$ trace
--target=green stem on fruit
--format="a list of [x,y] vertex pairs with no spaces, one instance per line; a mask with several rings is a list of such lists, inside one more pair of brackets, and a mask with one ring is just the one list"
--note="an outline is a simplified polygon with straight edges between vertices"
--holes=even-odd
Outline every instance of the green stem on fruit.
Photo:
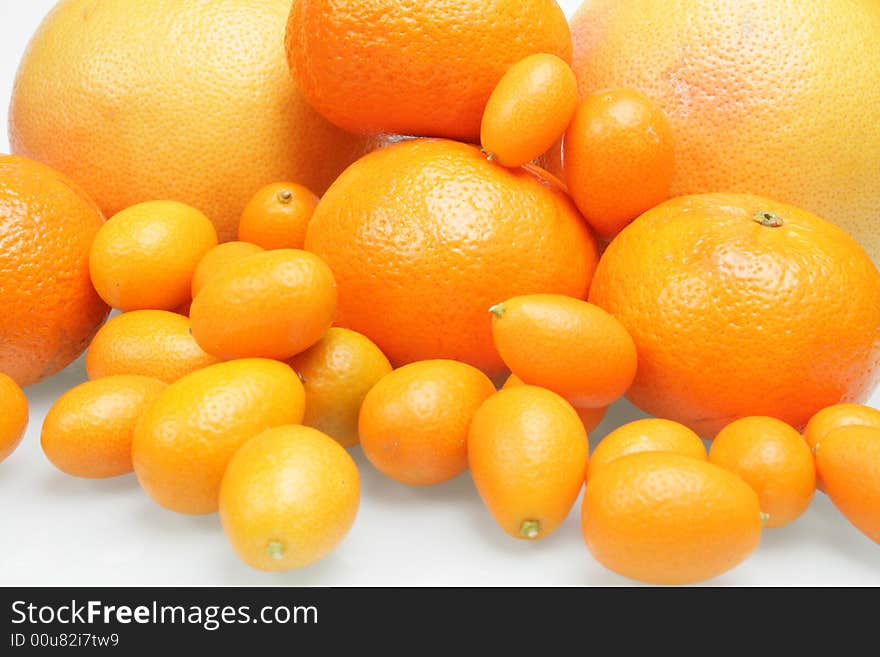
[[783,226],[784,222],[781,216],[769,211],[758,212],[754,217],[754,221],[755,221],[763,226],[774,228]]
[[291,191],[285,189],[278,192],[276,196],[279,202],[283,204],[289,204],[293,198],[293,195]]
[[490,307],[489,312],[499,319],[502,318],[506,311],[505,303],[500,303]]
[[280,560],[284,557],[285,549],[284,543],[280,541],[270,541],[267,545],[266,549],[267,555],[271,558],[275,560]]
[[766,526],[767,524],[770,520],[770,514],[761,511],[760,515],[761,523]]
[[525,538],[530,539],[535,539],[540,535],[541,529],[541,523],[537,520],[524,520],[521,525],[520,530],[520,535]]

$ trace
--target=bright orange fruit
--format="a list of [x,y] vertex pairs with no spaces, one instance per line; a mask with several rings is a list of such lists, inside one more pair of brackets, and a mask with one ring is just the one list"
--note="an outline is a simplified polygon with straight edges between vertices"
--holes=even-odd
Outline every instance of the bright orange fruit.
[[244,208],[238,228],[238,236],[240,240],[258,245],[265,249],[281,249],[286,248],[303,249],[308,223],[319,201],[318,197],[305,186],[294,183],[280,182],[265,186],[256,193]]
[[[584,426],[585,431],[589,434],[598,427],[606,415],[608,408],[606,407],[593,408],[579,407],[574,407]],[[501,389],[507,389],[519,386],[526,385],[521,379],[512,373],[505,381]]]
[[10,377],[0,372],[0,463],[10,456],[20,443],[27,427],[29,415],[27,398],[16,382]]
[[263,251],[261,247],[251,243],[242,241],[233,241],[220,244],[208,251],[200,260],[193,275],[191,287],[191,295],[194,299],[208,281],[231,264],[250,256]]

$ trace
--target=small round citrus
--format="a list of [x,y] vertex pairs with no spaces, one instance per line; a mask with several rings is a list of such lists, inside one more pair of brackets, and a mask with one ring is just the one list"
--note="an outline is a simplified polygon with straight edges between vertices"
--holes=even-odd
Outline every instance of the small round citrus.
[[735,421],[727,426],[714,438],[709,454],[709,461],[740,476],[755,490],[759,497],[761,508],[766,516],[764,525],[769,528],[785,526],[800,517],[808,507],[814,495],[816,481],[813,455],[801,436],[795,429],[781,421],[771,417],[746,417]]
[[185,514],[205,514],[217,511],[219,489],[223,474],[231,457],[242,444],[267,428],[301,422],[304,415],[305,394],[297,375],[287,364],[267,359],[242,359],[210,366],[189,374],[167,387],[147,410],[137,424],[132,445],[132,459],[139,482],[152,499],[165,508]]
[[231,264],[250,256],[263,251],[263,249],[255,244],[243,241],[233,241],[220,244],[208,251],[199,262],[194,273],[191,286],[191,297],[195,297],[208,281]]
[[528,384],[547,388],[563,396],[577,407],[601,407],[609,405],[625,394],[636,374],[637,360],[635,344],[623,325],[605,310],[587,302],[562,295],[536,294],[515,297],[492,307],[492,330],[495,345],[501,357],[514,374]]
[[[804,429],[803,436],[811,450],[815,450],[816,447],[832,430],[846,426],[867,426],[880,428],[880,411],[869,406],[859,404],[841,403],[824,408],[811,417]],[[817,471],[817,478],[816,483],[817,489],[824,491],[824,485]]]
[[56,401],[46,414],[42,427],[41,440],[42,449],[51,463],[64,473],[77,477],[98,479],[119,476],[132,472],[132,443],[135,426],[142,414],[167,386],[164,382],[151,377],[131,375],[115,375],[83,383],[69,390]]
[[519,167],[539,157],[550,149],[561,137],[571,121],[578,106],[578,92],[576,78],[568,63],[555,55],[540,53],[525,58],[515,64],[506,72],[492,92],[483,114],[481,128],[481,146],[504,167]]
[[513,538],[531,540],[542,538],[553,532],[567,516],[583,485],[588,464],[589,444],[582,424],[571,405],[558,395],[546,389],[525,385],[500,391],[484,402],[473,418],[468,435],[468,460],[475,485],[483,501],[501,528]]
[[[574,408],[581,420],[585,430],[588,434],[595,430],[601,423],[607,413],[608,407],[591,408],[574,406]],[[521,379],[512,373],[505,381],[502,387],[502,390],[524,385],[526,385]]]
[[644,452],[671,452],[701,460],[707,460],[706,448],[699,436],[687,427],[674,421],[657,418],[648,418],[627,423],[606,435],[598,445],[591,456],[588,477],[592,477],[597,472],[615,460],[630,454]]
[[674,143],[670,125],[662,110],[643,94],[631,89],[616,89],[596,93],[583,98],[564,137],[563,162],[566,181],[577,206],[601,237],[610,239],[639,215],[668,198],[674,172]]
[[190,299],[193,274],[201,258],[218,243],[216,232],[210,220],[198,210],[185,204],[173,201],[150,201],[131,206],[110,218],[97,233],[89,253],[89,264],[91,279],[98,293],[110,306],[125,311],[144,309],[174,310]]
[[17,383],[10,377],[5,374],[0,373],[0,464],[4,461],[19,445],[27,427],[29,414],[27,398]]
[[412,363],[396,370],[382,378],[366,395],[359,413],[359,433],[364,454],[373,465],[385,475],[399,482],[419,486],[434,485],[456,477],[467,469],[467,434],[474,414],[483,401],[495,393],[495,386],[482,372],[467,364],[449,360],[433,360]]
[[375,344],[363,335],[347,329],[332,327],[318,343],[289,361],[303,383],[306,396],[306,411],[303,424],[322,431],[336,440],[345,448],[359,443],[358,424],[360,408],[369,390],[382,378],[393,371],[389,361]]
[[208,354],[199,346],[191,332],[191,322],[188,317],[167,311],[155,310],[141,310],[121,314],[112,318],[98,331],[89,348],[86,358],[86,369],[90,379],[122,374],[137,375],[152,377],[171,383],[192,372],[219,362],[216,357]]
[[258,245],[265,249],[303,249],[308,223],[319,201],[319,197],[306,187],[295,183],[282,182],[268,185],[260,189],[249,202],[243,211],[238,230],[238,236],[240,240]]
[[653,584],[689,584],[716,577],[740,564],[756,549],[760,541],[762,523],[758,495],[739,477],[706,461],[668,452],[643,452],[622,457],[604,467],[587,483],[582,510],[582,526],[584,538],[589,551],[606,568],[626,577]]
[[205,351],[225,359],[248,357],[287,359],[307,349],[321,339],[333,322],[337,301],[336,283],[328,266],[316,255],[302,250],[282,249],[252,255],[231,265],[209,281],[193,301],[190,312],[193,334]]

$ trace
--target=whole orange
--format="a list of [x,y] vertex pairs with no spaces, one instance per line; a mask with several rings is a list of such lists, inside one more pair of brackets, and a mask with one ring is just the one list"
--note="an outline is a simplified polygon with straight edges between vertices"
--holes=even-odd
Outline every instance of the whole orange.
[[877,174],[880,146],[880,48],[873,47],[880,33],[880,3],[873,0],[829,0],[822,2],[715,0],[589,0],[572,20],[573,63],[582,96],[610,87],[626,86],[640,91],[658,103],[670,121],[675,138],[676,166],[671,195],[724,191],[765,195],[810,210],[846,229],[880,264],[880,178]]
[[108,216],[139,202],[172,198],[198,207],[213,220],[222,242],[235,238],[240,213],[256,189],[273,180],[295,180],[321,194],[343,168],[365,151],[365,143],[329,124],[307,103],[290,77],[282,43],[291,0],[62,0],[42,23],[20,63],[10,110],[10,139],[14,150],[56,167],[82,185]]
[[863,401],[873,389],[880,373],[880,275],[865,252],[844,231],[808,212],[757,196],[710,194],[675,198],[645,213],[620,233],[602,256],[589,299],[617,317],[629,331],[637,346],[639,367],[628,397],[650,414],[682,422],[707,438],[737,418],[753,415],[772,416],[800,428],[821,408],[843,401]]
[[233,263],[264,250],[255,244],[239,241],[232,241],[218,245],[206,253],[199,262],[193,275],[191,289],[192,299],[196,296],[210,279]]
[[84,350],[107,314],[108,308],[95,291],[89,278],[88,257],[91,243],[103,223],[103,217],[93,202],[71,181],[55,170],[23,157],[0,155],[0,270],[3,280],[0,290],[0,371],[10,376],[21,386],[33,384],[64,368]]
[[291,71],[311,104],[333,123],[354,132],[447,137],[475,142],[479,140],[481,116],[492,91],[508,68],[528,55],[539,53],[555,54],[569,63],[571,55],[571,39],[565,15],[554,0],[496,0],[488,4],[483,0],[435,0],[431,2],[401,2],[394,0],[297,0],[292,6],[287,29],[286,46]]
[[349,168],[322,198],[309,225],[305,247],[319,255],[331,266],[339,286],[339,309],[336,324],[361,332],[377,343],[394,365],[427,359],[444,358],[465,361],[495,376],[505,368],[493,344],[488,308],[512,296],[542,292],[585,298],[598,256],[595,240],[562,188],[547,173],[535,168],[508,169],[489,162],[477,147],[450,141],[421,139],[402,142],[371,153]]
[[27,427],[29,416],[28,401],[24,393],[15,381],[7,375],[0,373],[0,463],[6,459],[19,445]]
[[243,210],[238,229],[238,236],[240,240],[258,245],[264,249],[303,248],[307,227],[319,199],[314,193],[302,185],[286,182],[269,184],[258,190]]

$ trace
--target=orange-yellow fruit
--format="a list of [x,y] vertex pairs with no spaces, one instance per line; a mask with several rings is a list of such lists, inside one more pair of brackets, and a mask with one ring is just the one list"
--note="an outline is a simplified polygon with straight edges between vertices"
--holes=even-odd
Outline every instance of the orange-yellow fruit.
[[880,543],[880,429],[870,426],[854,426],[837,428],[823,438],[816,448],[816,464],[825,486],[825,491],[835,505],[851,523],[876,543]]
[[767,528],[781,527],[794,521],[805,512],[813,498],[816,481],[813,455],[799,433],[788,425],[774,418],[764,417],[746,417],[727,425],[714,439],[709,454],[709,461],[743,478],[758,494],[762,511],[766,516],[764,524]]
[[706,461],[668,452],[643,452],[622,457],[604,467],[587,482],[582,510],[582,525],[585,542],[592,555],[607,568],[625,577],[654,584],[689,584],[716,577],[740,564],[758,547],[761,533],[761,513],[757,494],[739,477]]
[[596,242],[561,186],[545,172],[533,167],[512,170],[490,163],[477,147],[444,140],[408,140],[371,153],[349,168],[323,197],[309,225],[305,247],[322,257],[331,266],[339,286],[339,311],[336,324],[358,331],[375,341],[395,366],[421,360],[445,358],[468,362],[495,377],[506,369],[493,346],[488,308],[512,296],[543,292],[586,298],[597,256]]
[[806,211],[760,197],[728,194],[707,194],[672,199],[644,214],[622,231],[604,253],[591,287],[590,300],[616,316],[632,336],[638,352],[638,372],[627,396],[649,414],[682,422],[708,438],[735,419],[755,415],[775,417],[799,429],[819,410],[835,403],[864,401],[876,385],[880,371],[880,275],[865,252],[844,231]]
[[90,379],[123,374],[149,376],[171,383],[192,372],[218,362],[217,358],[204,352],[192,336],[191,323],[188,317],[166,311],[154,310],[141,310],[118,315],[112,318],[98,331],[89,348],[86,358],[86,369]]
[[0,371],[10,376],[21,386],[33,384],[64,368],[82,353],[109,310],[93,288],[88,272],[88,252],[95,235],[103,224],[103,217],[97,207],[67,178],[46,166],[22,157],[0,155],[0,267],[3,283],[0,287]]
[[862,0],[830,0],[822,2],[715,0],[592,0],[584,4],[572,22],[575,70],[582,95],[613,86],[627,86],[641,91],[658,103],[670,120],[676,143],[676,170],[671,195],[724,191],[760,194],[802,207],[838,224],[859,240],[876,262],[880,261],[880,178],[877,174],[880,146],[880,49],[869,47],[880,33],[880,3]]
[[[836,404],[821,410],[811,417],[804,429],[803,437],[812,451],[832,430],[846,426],[867,426],[880,428],[880,411],[871,407],[859,404]],[[824,484],[817,472],[816,487],[824,492]]]
[[136,426],[132,449],[134,469],[143,488],[161,506],[180,513],[204,514],[216,512],[221,479],[231,457],[241,445],[265,429],[286,424],[298,424],[304,416],[305,395],[301,383],[293,370],[285,363],[264,359],[243,359],[213,365],[189,374],[166,388],[144,414]]
[[279,571],[305,567],[325,557],[337,547],[353,525],[359,505],[359,474],[355,463],[345,450],[331,438],[310,427],[287,425],[266,430],[250,440],[235,453],[225,472],[219,494],[220,517],[228,539],[240,558],[251,567],[268,571]]
[[10,377],[0,372],[0,463],[6,459],[19,445],[27,427],[29,414],[27,398],[16,382]]
[[508,167],[519,167],[539,157],[550,149],[562,136],[572,119],[578,104],[577,81],[568,63],[555,55],[540,53],[525,58],[515,64],[506,72],[492,92],[483,114],[481,126],[481,146],[502,165]]
[[409,364],[383,377],[367,394],[360,409],[359,426],[361,445],[368,460],[385,475],[399,482],[417,486],[433,485],[452,479],[466,470],[468,465],[467,444],[468,429],[475,412],[485,400],[495,393],[495,385],[481,372],[468,364],[447,360],[432,360]]
[[303,383],[306,396],[306,410],[303,424],[324,432],[346,448],[359,443],[358,423],[360,408],[369,390],[381,379],[392,371],[391,365],[376,345],[363,335],[343,328],[332,327],[318,343],[289,361]]
[[[261,247],[251,243],[242,241],[233,241],[220,244],[208,251],[200,260],[193,275],[191,287],[191,297],[195,297],[209,280],[232,264],[249,256],[264,251]],[[189,307],[187,307],[187,316],[189,313]]]
[[56,167],[81,184],[109,216],[136,203],[157,199],[175,199],[196,206],[211,218],[222,241],[234,240],[241,211],[257,188],[272,180],[296,180],[320,195],[342,170],[369,147],[363,141],[332,126],[310,106],[290,77],[282,45],[291,0],[64,0],[45,18],[23,57],[15,83],[10,110],[10,140],[15,151]]
[[484,402],[474,416],[468,435],[468,460],[475,485],[483,501],[501,528],[513,538],[532,540],[542,538],[553,532],[567,516],[583,485],[588,463],[589,448],[588,439],[581,422],[571,405],[558,395],[546,389],[525,385],[500,391]]
[[644,452],[661,452],[674,453],[701,460],[707,460],[706,448],[699,436],[682,424],[668,420],[657,418],[648,418],[627,423],[606,435],[598,445],[591,456],[588,477],[592,477],[600,470],[612,462],[626,455]]
[[[606,415],[608,408],[606,407],[593,408],[579,407],[574,408],[581,420],[585,430],[588,434],[598,427]],[[505,381],[501,389],[506,389],[519,386],[526,385],[521,379],[512,373]]]
[[511,371],[528,384],[547,388],[563,396],[577,407],[606,407],[624,395],[635,377],[637,365],[636,347],[623,325],[602,308],[581,300],[559,295],[536,294],[514,297],[491,308],[493,339],[499,354]]
[[674,138],[668,121],[663,113],[649,98],[632,89],[613,89],[588,95],[579,106],[565,134],[563,152],[564,173],[570,194],[586,219],[602,238],[610,239],[638,216],[668,198],[675,167]]
[[251,199],[243,211],[238,228],[238,236],[240,240],[256,244],[265,249],[279,249],[286,248],[303,249],[308,223],[319,201],[318,197],[306,187],[295,183],[282,182],[268,185],[260,189]]
[[571,44],[567,19],[555,0],[494,0],[490,5],[481,0],[442,0],[402,3],[392,0],[352,0],[342,3],[331,0],[298,0],[292,5],[285,42],[291,71],[310,103],[332,122],[354,132],[448,137],[465,141],[478,141],[481,117],[494,87],[511,65],[534,53],[550,53],[570,62]]
[[124,311],[147,309],[175,310],[190,299],[193,275],[199,262],[205,254],[217,245],[217,235],[209,219],[197,209],[175,201],[151,201],[132,206],[110,218],[101,228],[96,235],[89,254],[89,267],[92,281],[98,293],[109,305]]
[[45,455],[53,465],[66,474],[86,478],[109,478],[132,472],[132,441],[136,424],[145,411],[167,386],[163,381],[145,376],[115,375],[83,383],[69,390],[56,401],[46,414],[42,427],[41,444]]
[[321,339],[333,322],[337,303],[337,288],[332,272],[320,258],[309,252],[291,249],[282,249],[253,255],[231,265],[209,281],[193,301],[190,312],[194,337],[205,351],[223,358],[258,357],[287,359],[309,348]]

